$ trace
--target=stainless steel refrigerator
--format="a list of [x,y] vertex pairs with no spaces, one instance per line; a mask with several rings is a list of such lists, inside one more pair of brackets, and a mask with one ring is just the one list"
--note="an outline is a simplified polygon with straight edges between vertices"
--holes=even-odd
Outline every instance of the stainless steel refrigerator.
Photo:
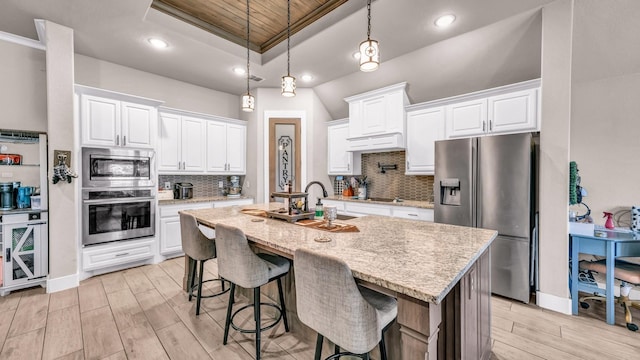
[[535,226],[537,206],[536,176],[537,170],[537,139],[530,133],[505,135],[438,141],[435,147],[435,177],[434,182],[435,222],[498,230],[498,235],[491,247],[491,287],[493,293],[528,303],[530,297],[531,287],[534,283]]

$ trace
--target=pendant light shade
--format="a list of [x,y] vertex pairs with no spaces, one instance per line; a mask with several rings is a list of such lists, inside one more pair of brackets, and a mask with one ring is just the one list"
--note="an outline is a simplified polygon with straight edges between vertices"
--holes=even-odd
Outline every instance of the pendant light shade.
[[359,47],[360,59],[360,70],[364,72],[368,72],[375,71],[379,67],[380,61],[379,45],[378,41],[370,39],[371,25],[371,0],[367,0],[367,17],[368,21],[367,36],[367,40],[361,42]]
[[291,16],[290,7],[290,0],[287,0],[287,75],[282,77],[282,95],[286,97],[291,97],[295,96],[296,82],[295,84],[296,78],[290,75],[290,14]]
[[246,112],[253,112],[253,111],[255,107],[255,100],[254,96],[249,93],[242,95],[242,110]]
[[250,78],[250,47],[249,49],[250,41],[250,11],[249,0],[247,0],[247,27],[246,25],[247,31],[247,69],[246,73],[247,89],[247,93],[242,96],[242,111],[249,112],[253,112],[255,105],[255,99],[253,95],[251,95],[250,90],[249,84]]

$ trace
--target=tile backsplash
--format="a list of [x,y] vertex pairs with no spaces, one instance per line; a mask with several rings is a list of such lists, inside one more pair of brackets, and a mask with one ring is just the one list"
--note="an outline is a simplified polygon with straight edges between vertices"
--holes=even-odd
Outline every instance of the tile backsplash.
[[[223,190],[218,188],[218,182],[222,180],[225,188],[229,183],[228,176],[220,175],[221,176],[212,175],[159,175],[159,188],[163,188],[165,183],[166,182],[170,182],[172,190],[174,188],[174,184],[178,182],[185,182],[192,183],[194,187],[193,194],[194,197],[201,197],[222,196],[224,195]],[[240,176],[240,184],[242,184],[244,180],[244,176]]]
[[[367,191],[369,197],[391,198],[398,197],[402,199],[422,201],[433,201],[433,192],[434,176],[409,175],[405,175],[406,164],[404,151],[361,154],[362,158],[362,175],[356,177],[360,178],[367,176],[368,187]],[[383,175],[378,167],[378,163],[385,165],[397,165],[397,170],[387,170]],[[341,184],[332,177],[334,184],[334,194],[341,195],[343,188]],[[349,179],[350,175],[345,177]]]

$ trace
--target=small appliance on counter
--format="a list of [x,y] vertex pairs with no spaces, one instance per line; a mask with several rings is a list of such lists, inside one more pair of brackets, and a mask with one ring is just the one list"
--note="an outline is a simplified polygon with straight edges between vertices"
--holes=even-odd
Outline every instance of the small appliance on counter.
[[229,184],[224,194],[228,197],[240,197],[242,188],[240,185],[240,176],[229,176],[228,178]]
[[12,154],[0,153],[0,164],[3,165],[20,165],[22,161],[22,156],[17,154]]
[[175,183],[174,188],[174,199],[189,199],[193,198],[193,184],[184,182],[180,183]]
[[0,185],[0,210],[10,210],[14,208],[13,182],[2,182]]

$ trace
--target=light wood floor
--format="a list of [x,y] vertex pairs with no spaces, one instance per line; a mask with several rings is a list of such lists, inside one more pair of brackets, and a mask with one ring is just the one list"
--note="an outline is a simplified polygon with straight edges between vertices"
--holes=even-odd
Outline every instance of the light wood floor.
[[[149,265],[92,278],[82,282],[79,288],[48,294],[38,288],[13,293],[0,299],[0,359],[217,359],[222,360],[253,359],[253,336],[231,331],[231,342],[225,347],[222,341],[227,295],[204,300],[199,318],[195,316],[195,300],[190,303],[181,288],[183,272],[183,258],[176,258],[157,265]],[[604,305],[595,303],[589,310],[581,310],[581,316],[567,316],[493,296],[492,336],[493,340],[493,359],[640,359],[640,334],[629,331],[623,326],[621,313],[617,317],[619,325],[609,326],[604,323]],[[313,341],[300,339],[291,333],[285,333],[281,325],[263,335],[262,355],[264,359],[313,359]],[[216,273],[215,262],[207,262],[207,279]],[[640,324],[640,312],[635,312],[636,320]]]

